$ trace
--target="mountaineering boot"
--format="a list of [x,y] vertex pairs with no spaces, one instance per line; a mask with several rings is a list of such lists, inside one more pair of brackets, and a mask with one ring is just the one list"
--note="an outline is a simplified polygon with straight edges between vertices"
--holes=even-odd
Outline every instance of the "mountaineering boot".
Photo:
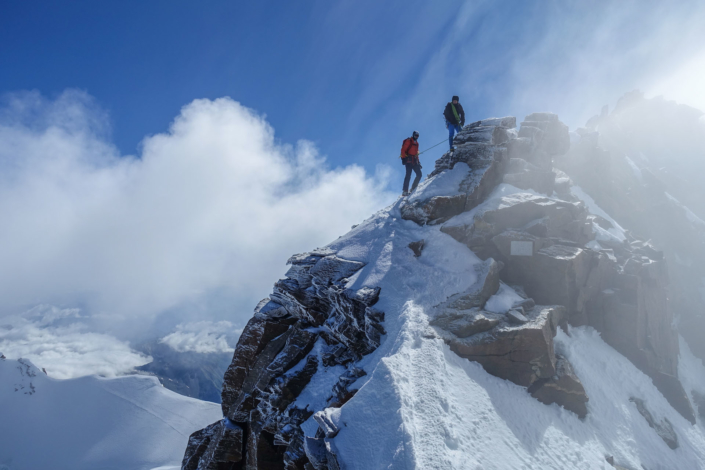
[[402,196],[402,197],[406,197],[410,194],[409,191],[403,191]]

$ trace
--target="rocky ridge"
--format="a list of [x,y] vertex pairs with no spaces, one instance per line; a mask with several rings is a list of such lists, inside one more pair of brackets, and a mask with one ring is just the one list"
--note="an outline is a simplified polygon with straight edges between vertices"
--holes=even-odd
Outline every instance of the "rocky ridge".
[[705,127],[702,111],[658,97],[647,100],[640,91],[633,91],[621,97],[612,113],[607,106],[572,134],[573,143],[569,152],[557,159],[555,165],[563,171],[626,229],[649,240],[649,245],[660,251],[667,266],[670,280],[669,303],[678,323],[678,329],[696,355],[705,361],[705,346],[699,333],[705,328],[705,300],[701,294],[705,275],[705,202],[700,175],[705,171]]
[[[476,283],[433,307],[429,323],[455,354],[481,364],[488,373],[519,385],[544,404],[556,403],[584,418],[589,413],[587,393],[567,359],[554,351],[553,340],[559,327],[590,325],[602,334],[603,339],[648,374],[673,407],[693,423],[695,419],[689,399],[678,379],[678,342],[667,297],[668,277],[662,254],[647,242],[621,231],[614,222],[591,212],[573,192],[570,178],[552,164],[571,149],[568,128],[551,113],[529,114],[517,132],[514,118],[492,118],[467,125],[455,138],[456,151],[444,155],[419,190],[400,206],[401,217],[421,225],[441,226],[439,230],[471,249],[483,262],[476,265]],[[380,346],[384,334],[384,313],[374,308],[380,296],[380,288],[349,289],[350,281],[365,263],[343,258],[335,250],[323,249],[291,257],[286,278],[276,282],[273,294],[259,304],[243,332],[224,380],[222,402],[224,419],[190,436],[182,469],[341,469],[333,443],[339,431],[333,415],[357,393],[356,382],[367,373],[357,363]],[[337,367],[339,374],[322,409],[297,407],[296,399],[317,373]],[[312,417],[318,425],[315,435],[304,433],[300,426]],[[414,256],[423,260],[424,240],[408,245]]]

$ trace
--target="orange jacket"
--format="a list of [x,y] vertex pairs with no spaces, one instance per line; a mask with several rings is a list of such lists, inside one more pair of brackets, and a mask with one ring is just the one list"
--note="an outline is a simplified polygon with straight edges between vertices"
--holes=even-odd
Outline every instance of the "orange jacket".
[[418,154],[418,141],[416,141],[412,138],[408,138],[403,141],[401,152],[401,158],[412,157],[412,163],[417,164],[419,163]]

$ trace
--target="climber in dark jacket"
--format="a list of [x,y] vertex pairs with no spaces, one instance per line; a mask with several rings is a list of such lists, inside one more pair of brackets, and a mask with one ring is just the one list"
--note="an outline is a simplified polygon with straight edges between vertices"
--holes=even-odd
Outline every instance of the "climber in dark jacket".
[[405,139],[402,144],[401,153],[402,164],[404,164],[406,168],[406,172],[403,187],[403,192],[402,196],[406,196],[410,193],[408,189],[412,170],[415,172],[416,176],[411,189],[411,193],[415,190],[422,176],[421,167],[419,159],[418,142],[419,133],[413,130],[412,137]]
[[443,113],[446,121],[446,126],[449,131],[449,145],[451,150],[453,150],[453,139],[456,132],[460,132],[465,123],[465,115],[462,107],[459,103],[459,96],[453,96],[452,101],[447,104]]

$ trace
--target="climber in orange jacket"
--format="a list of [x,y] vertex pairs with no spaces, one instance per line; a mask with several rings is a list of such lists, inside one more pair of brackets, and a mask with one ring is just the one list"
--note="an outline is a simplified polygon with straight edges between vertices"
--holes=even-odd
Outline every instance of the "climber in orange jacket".
[[421,171],[422,167],[419,160],[419,148],[418,141],[419,133],[413,130],[412,137],[405,139],[403,142],[401,150],[401,157],[402,163],[406,168],[406,172],[403,185],[403,192],[402,196],[407,196],[409,193],[409,183],[412,170],[415,172],[416,176],[411,188],[412,193],[417,187],[422,175]]

